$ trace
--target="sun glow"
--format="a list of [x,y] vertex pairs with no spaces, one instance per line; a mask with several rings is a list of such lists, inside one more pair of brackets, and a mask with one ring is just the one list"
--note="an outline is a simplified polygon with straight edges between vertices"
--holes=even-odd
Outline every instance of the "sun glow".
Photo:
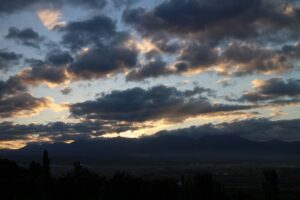
[[144,39],[142,40],[128,40],[126,44],[126,46],[130,48],[134,48],[138,49],[141,53],[146,53],[152,50],[158,50],[158,49],[150,40]]

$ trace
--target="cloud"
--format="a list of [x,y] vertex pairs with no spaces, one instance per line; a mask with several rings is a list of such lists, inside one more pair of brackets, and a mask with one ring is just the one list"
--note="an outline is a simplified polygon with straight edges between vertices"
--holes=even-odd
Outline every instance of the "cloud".
[[52,86],[61,84],[68,81],[70,79],[69,78],[68,74],[64,68],[60,67],[53,67],[46,65],[42,65],[44,66],[36,66],[29,68],[27,68],[18,73],[16,76],[24,85],[30,85],[37,86],[43,83],[49,85],[47,86]]
[[[30,86],[38,86],[42,84],[46,84],[50,88],[60,85],[68,83],[71,79],[70,75],[66,69],[66,65],[73,60],[71,56],[66,52],[57,51],[55,52],[49,52],[45,58],[45,60],[26,59],[26,63],[30,64],[32,66],[22,70],[15,75],[10,77],[5,81],[0,81],[0,100],[6,99],[5,102],[9,104],[9,98],[18,95],[26,95],[29,90]],[[70,88],[64,88],[62,91],[63,94],[68,94],[73,90]],[[53,103],[50,105],[54,105]]]
[[256,45],[247,44],[238,44],[234,43],[229,46],[225,50],[220,57],[217,65],[221,71],[220,73],[231,74],[237,76],[241,76],[245,75],[258,73],[259,74],[264,74],[279,73],[284,72],[290,70],[294,68],[294,64],[299,58],[299,54],[295,54],[298,48],[298,45],[293,46],[294,49],[290,52],[284,51],[284,47],[281,49],[273,49],[261,47]]
[[30,28],[26,28],[21,30],[15,27],[10,27],[9,30],[8,34],[4,38],[16,40],[19,43],[23,45],[30,46],[35,48],[39,48],[40,46],[40,42],[41,42],[45,39],[42,37],[36,32],[32,29]]
[[46,124],[34,124],[34,123],[26,125],[18,124],[11,122],[0,122],[0,141],[22,140],[26,143],[35,142],[45,141],[50,142],[64,142],[72,140],[84,140],[89,139],[103,135],[107,133],[117,133],[122,132],[128,130],[134,130],[135,128],[133,124],[127,124],[115,122],[93,121],[83,121],[75,123],[67,123],[59,121]]
[[[76,55],[73,58],[69,52],[58,49],[51,49],[46,55],[44,59],[26,59],[25,62],[30,65],[30,67],[23,69],[13,77],[26,86],[37,86],[41,84],[46,84],[51,87],[71,81],[102,78],[134,68],[137,66],[138,52],[135,48],[129,48],[125,46],[124,38],[115,39],[107,44],[98,44],[92,48],[88,48],[87,50]],[[5,53],[3,59],[5,55],[6,60],[11,59],[12,55]],[[99,28],[95,33],[99,33]]]
[[71,63],[73,60],[72,56],[66,51],[60,51],[54,50],[49,52],[48,53],[45,59],[47,64],[53,66],[57,67],[59,66],[63,66]]
[[28,84],[18,76],[11,76],[5,81],[0,80],[0,118],[22,117],[26,116],[27,117],[38,114],[41,111],[54,105],[50,98],[37,98],[32,96],[28,91]]
[[131,71],[126,75],[126,80],[139,81],[143,80],[147,78],[155,78],[161,76],[168,75],[174,72],[173,71],[173,70],[167,67],[167,63],[160,59],[156,59],[153,61],[151,61],[143,66],[143,67],[138,68]]
[[[139,151],[144,151],[149,153],[149,147],[160,154],[162,150],[169,152],[175,150],[173,153],[184,153],[201,152],[205,149],[210,149],[217,143],[227,146],[220,147],[223,154],[225,150],[232,150],[231,146],[233,143],[235,151],[254,151],[253,146],[260,146],[259,148],[267,144],[252,143],[241,139],[240,137],[256,141],[267,141],[271,140],[296,141],[300,140],[298,132],[300,119],[272,121],[264,118],[259,119],[252,119],[216,124],[206,124],[199,126],[193,126],[189,128],[161,131],[151,136],[134,139],[117,138],[111,140],[103,139],[103,144],[109,142],[112,149],[122,141],[125,143],[130,140],[120,152],[124,153],[129,150],[135,149]],[[122,131],[130,129],[134,129],[134,126],[115,123],[110,124],[105,122],[94,121],[84,121],[76,123],[66,123],[58,121],[46,124],[31,124],[25,125],[8,122],[0,122],[0,140],[1,144],[9,143],[10,141],[23,142],[23,145],[27,143],[64,142],[90,140],[89,146],[96,140],[92,140],[95,137],[102,136],[107,133]],[[152,145],[155,139],[158,146],[147,146],[149,140]],[[268,144],[273,147],[275,141]],[[201,146],[200,143],[205,145],[208,141],[208,145]],[[282,150],[272,149],[276,151],[282,152]],[[240,142],[245,146],[241,147]],[[201,141],[196,139],[202,138]],[[178,145],[182,147],[178,149]],[[281,142],[276,141],[277,144]],[[249,143],[253,145],[248,146]]]
[[[298,101],[300,100],[296,97],[300,97],[300,79],[290,79],[284,80],[281,78],[270,78],[272,79],[264,80],[254,80],[253,83],[254,87],[254,91],[249,91],[245,92],[241,98],[238,100],[242,101],[246,101],[255,102],[272,100],[277,102],[280,103],[280,100],[287,100],[286,102],[288,103],[293,100],[293,98],[297,98],[295,99],[294,100]],[[290,99],[285,99],[288,98]]]
[[208,68],[215,64],[217,64],[216,63],[218,59],[218,51],[215,49],[207,45],[203,45],[195,43],[192,43],[182,50],[182,51],[179,58],[177,59],[180,61],[186,61],[189,63],[189,67],[192,68],[204,68],[202,69]]
[[51,102],[46,98],[36,98],[34,97],[28,93],[20,93],[12,96],[10,96],[4,97],[0,99],[0,118],[6,118],[22,116],[29,116],[34,115],[38,113],[42,110],[48,107]]
[[41,68],[45,66],[55,67],[53,68],[65,67],[73,62],[73,58],[70,54],[69,52],[60,50],[61,49],[55,49],[49,51],[44,58],[45,59],[40,59],[30,58],[25,60],[25,63],[32,67],[39,67]]
[[199,31],[205,29],[206,26],[212,25],[222,19],[224,21],[239,17],[245,13],[259,7],[260,3],[260,0],[246,1],[234,1],[232,0],[220,3],[218,0],[208,1],[186,0],[188,1],[173,0],[162,3],[150,11],[140,8],[129,10],[124,14],[124,20],[129,23],[133,24],[139,28],[137,29],[142,29],[155,31],[164,30],[181,33],[182,32]]
[[223,78],[225,79],[221,79],[216,82],[216,83],[221,85],[223,87],[227,87],[231,86],[235,84],[235,82],[230,82],[232,81],[228,78]]
[[115,22],[110,18],[106,16],[102,15],[98,15],[86,20],[70,22],[64,26],[58,29],[63,35],[62,43],[68,47],[72,49],[78,49],[92,44],[96,44],[106,42],[112,38],[117,34]]
[[[214,72],[220,75],[229,76],[243,76],[255,74],[278,74],[293,70],[297,68],[297,63],[300,57],[299,50],[299,44],[291,45],[286,45],[280,48],[274,48],[272,49],[249,43],[245,43],[237,42],[222,46],[222,48],[200,43],[194,41],[185,44],[181,50],[174,65],[174,69],[171,70],[164,67],[160,68],[161,75],[165,75],[192,73]],[[131,75],[138,72],[136,71],[142,71],[142,68],[131,73]],[[156,71],[157,67],[152,69]]]
[[9,14],[15,13],[15,12],[19,11],[23,11],[27,9],[30,9],[38,7],[39,8],[45,8],[50,7],[61,8],[61,7],[66,5],[77,6],[82,6],[86,8],[95,9],[103,8],[106,4],[106,0],[25,0],[27,1],[19,0],[11,0],[1,4],[0,9],[0,15]]
[[[55,104],[53,99],[48,97],[42,98],[38,98],[31,95],[28,90],[29,90],[28,85],[31,84],[35,84],[36,78],[34,81],[32,78],[26,77],[30,79],[29,80],[19,76],[21,74],[17,74],[19,75],[9,77],[6,81],[0,80],[0,118],[7,118],[26,117],[30,117],[39,113],[43,110],[48,108],[53,110],[58,111],[62,109],[66,109],[66,106],[60,105]],[[25,81],[31,81],[29,83]]]
[[107,1],[105,0],[64,0],[65,3],[67,3],[79,6],[83,6],[87,8],[94,9],[100,9],[104,7],[107,3]]
[[225,44],[221,47],[217,47],[207,44],[194,41],[192,42],[186,42],[182,47],[177,55],[175,63],[167,63],[162,60],[161,51],[156,49],[144,53],[145,57],[151,61],[145,64],[139,64],[144,67],[133,69],[127,76],[127,80],[142,80],[151,77],[166,76],[176,74],[193,74],[207,72],[212,72],[229,77],[232,76],[243,76],[257,74],[262,74],[266,75],[273,74],[280,74],[297,69],[300,53],[299,55],[300,46],[298,43],[291,45],[284,45],[281,47],[272,48],[264,47],[254,43],[240,42],[234,42],[227,44]]
[[112,0],[112,1],[115,7],[116,6],[118,8],[122,7],[123,6],[129,7],[136,3],[140,1],[141,0]]
[[73,117],[90,119],[113,120],[132,122],[156,121],[160,120],[171,121],[182,121],[188,118],[197,116],[204,114],[235,111],[249,109],[253,107],[246,105],[235,105],[212,103],[206,96],[201,94],[208,92],[205,90],[197,88],[193,90],[180,91],[173,87],[157,86],[146,90],[138,87],[121,91],[114,90],[109,94],[102,95],[101,97],[93,101],[87,101],[70,105],[70,111]]
[[107,75],[113,74],[124,71],[124,70],[136,67],[137,63],[137,51],[133,50],[120,46],[116,46],[110,45],[112,46],[100,46],[90,50],[76,58],[76,60],[69,66],[68,71],[70,73],[74,76],[75,79],[93,79],[107,77]]
[[196,138],[202,137],[206,135],[237,135],[248,139],[255,140],[262,140],[260,141],[276,139],[288,141],[299,141],[300,139],[299,133],[300,123],[300,119],[272,121],[268,119],[264,118],[259,119],[250,119],[238,121],[229,122],[217,124],[207,124],[199,126],[193,126],[189,128],[179,129],[168,131],[160,131],[155,135],[178,135]]
[[17,77],[9,77],[9,79],[5,81],[0,80],[0,99],[1,99],[6,96],[14,95],[14,94],[22,92],[26,92],[27,90],[27,86],[22,83]]
[[292,46],[272,49],[263,47],[253,44],[233,43],[226,46],[221,50],[218,48],[194,43],[183,49],[177,61],[188,65],[180,71],[191,71],[195,70],[209,71],[213,71],[223,75],[232,76],[242,76],[254,74],[276,74],[285,72],[289,70],[295,69],[295,63],[299,60],[299,56],[298,52],[299,48],[298,44]]
[[127,41],[126,42],[126,46],[130,47],[131,48],[135,48],[139,50],[139,51],[143,53],[147,53],[153,51],[157,51],[157,48],[151,41],[143,39],[144,40],[139,40],[131,39]]
[[72,92],[72,88],[68,87],[65,88],[60,91],[63,95],[67,95],[71,93]]
[[[218,0],[207,1],[189,0],[184,1],[178,0],[171,0],[162,2],[152,9],[140,8],[130,8],[125,10],[123,14],[123,21],[133,27],[140,33],[144,40],[149,40],[156,46],[156,52],[152,51],[148,53],[168,53],[177,57],[175,65],[176,74],[186,73],[191,74],[205,72],[213,72],[227,76],[243,76],[255,74],[276,74],[283,73],[290,70],[294,70],[298,66],[299,56],[299,44],[297,43],[299,39],[299,16],[300,10],[299,5],[293,2],[287,2],[263,0],[240,1],[230,0],[225,2]],[[174,74],[174,70],[163,75]]]
[[68,73],[71,75],[73,80],[88,79],[96,79],[106,77],[136,67],[138,55],[138,50],[134,48],[126,46],[126,42],[129,40],[130,36],[127,32],[118,32],[116,29],[116,22],[104,15],[98,15],[88,19],[80,21],[75,21],[68,23],[66,26],[56,29],[63,34],[62,39],[62,43],[73,51],[77,52],[77,57],[76,55],[72,61],[71,59],[67,60],[69,63],[67,69]]
[[15,66],[13,65],[18,65],[20,60],[22,57],[22,55],[21,54],[17,54],[13,52],[9,52],[7,51],[2,49],[2,51],[0,48],[0,70],[4,70],[5,71],[9,69],[9,68]]
[[280,48],[274,48],[272,49],[249,43],[245,43],[237,42],[222,46],[222,48],[216,47],[206,44],[199,43],[194,41],[185,44],[177,57],[177,60],[173,68],[167,67],[168,63],[162,61],[159,56],[155,53],[153,61],[153,59],[143,67],[132,70],[127,76],[127,80],[142,80],[145,78],[187,73],[198,73],[212,71],[218,74],[228,76],[242,76],[256,74],[276,74],[283,73],[287,71],[295,69],[297,66],[297,62],[299,59],[299,44],[291,45],[286,45]]
[[59,10],[51,9],[43,9],[38,11],[37,14],[43,25],[50,30],[51,30],[57,27],[65,25],[66,21],[65,23],[62,19],[61,12]]
[[41,84],[45,84],[51,87],[69,82],[71,78],[68,73],[67,67],[73,60],[72,56],[68,52],[59,50],[53,51],[47,52],[47,54],[43,60],[37,59],[26,59],[24,62],[30,66],[20,71],[15,75],[12,78],[22,84],[26,87],[31,86],[38,86]]
[[18,0],[12,0],[1,4],[0,9],[0,14],[9,14],[15,12],[15,11],[24,9],[33,4],[37,2],[37,0],[30,0],[26,1]]
[[[298,16],[299,10],[294,3],[289,2],[289,6],[293,9],[293,13],[286,13],[285,2],[278,1],[258,0],[242,1],[230,0],[225,2],[218,0],[187,0],[183,1],[179,0],[172,0],[163,2],[151,10],[147,10],[144,8],[127,9],[123,15],[123,20],[127,23],[132,25],[139,31],[145,35],[151,35],[164,32],[183,37],[188,37],[195,36],[203,41],[210,41],[214,42],[230,38],[246,39],[256,37],[260,34],[273,33],[269,31],[274,30],[273,34],[283,28],[293,32],[297,30]],[[261,31],[262,27],[268,28]],[[233,29],[228,27],[236,27]]]
[[180,49],[180,44],[176,42],[170,42],[166,41],[165,37],[164,39],[156,39],[156,41],[154,41],[157,47],[160,51],[165,53],[172,54],[177,53]]

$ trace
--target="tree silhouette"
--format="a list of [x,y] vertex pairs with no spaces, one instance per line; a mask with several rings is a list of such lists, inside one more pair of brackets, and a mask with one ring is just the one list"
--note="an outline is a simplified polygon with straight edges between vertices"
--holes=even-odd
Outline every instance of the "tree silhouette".
[[[219,200],[261,200],[264,194],[266,200],[279,200],[279,184],[277,172],[274,170],[265,170],[263,173],[265,179],[263,183],[263,190],[255,189],[251,188],[251,184],[242,187],[226,188],[226,185],[219,182],[218,175],[213,173],[198,173],[183,175],[178,179],[153,173],[153,177],[141,177],[124,172],[116,172],[111,176],[105,177],[91,171],[87,168],[81,165],[79,161],[74,162],[74,169],[60,176],[54,177],[50,176],[50,159],[47,151],[44,151],[42,165],[35,161],[31,162],[28,169],[18,166],[15,162],[7,160],[0,160],[0,199],[7,200],[38,200],[42,199],[57,200],[64,200],[68,199],[77,200],[115,200],[119,199],[126,200]],[[295,190],[290,198],[281,198],[284,199],[297,199],[298,191]],[[281,191],[280,195],[284,194],[284,186]],[[46,172],[47,178],[44,177]]]
[[42,176],[44,172],[44,170],[40,163],[36,162],[37,161],[32,161],[29,166],[29,171],[31,179],[32,178],[37,178]]
[[45,176],[48,178],[51,176],[50,171],[50,161],[47,150],[44,150],[43,155],[43,167]]
[[279,192],[278,183],[278,176],[276,171],[274,170],[264,170],[263,173],[265,178],[265,182],[263,184],[264,193],[265,197],[266,200],[278,200],[278,190]]

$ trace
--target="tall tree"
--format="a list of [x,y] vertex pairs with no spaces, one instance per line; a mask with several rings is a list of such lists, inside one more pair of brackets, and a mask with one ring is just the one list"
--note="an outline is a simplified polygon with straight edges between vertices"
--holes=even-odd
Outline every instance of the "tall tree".
[[48,154],[49,153],[45,150],[44,149],[43,156],[43,164],[44,172],[47,177],[50,177],[50,160]]

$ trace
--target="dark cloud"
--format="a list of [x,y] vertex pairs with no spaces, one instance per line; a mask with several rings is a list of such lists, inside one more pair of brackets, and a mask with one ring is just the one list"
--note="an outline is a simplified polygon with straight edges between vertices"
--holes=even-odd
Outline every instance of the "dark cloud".
[[14,66],[15,65],[19,64],[19,62],[22,57],[22,55],[21,54],[17,54],[13,52],[9,52],[2,49],[2,51],[0,48],[0,70],[4,70],[5,71],[9,69],[9,68]]
[[94,49],[92,49],[85,53],[81,55],[69,66],[68,70],[75,78],[82,79],[86,79],[106,77],[107,75],[117,73],[122,71],[127,68],[129,69],[136,67],[137,63],[137,57],[138,53],[136,50],[130,49],[120,46],[109,45],[111,46],[100,46]]
[[160,58],[159,54],[160,56],[160,51],[159,51],[156,49],[151,49],[151,50],[145,53],[144,55],[147,60],[150,60],[154,58]]
[[44,60],[32,58],[29,58],[25,59],[25,64],[26,64],[32,67],[41,67],[47,63],[44,61]]
[[180,41],[176,40],[175,37],[170,37],[170,35],[168,34],[155,34],[150,38],[148,38],[157,48],[160,52],[161,53],[174,54],[178,52],[181,48],[181,44]]
[[119,8],[123,6],[128,7],[129,7],[136,3],[140,1],[141,0],[112,0],[113,3],[115,7]]
[[[138,51],[132,48],[128,48],[125,44],[130,35],[126,33],[116,31],[116,23],[110,18],[103,15],[98,15],[84,21],[79,21],[71,22],[63,27],[59,28],[59,31],[63,33],[63,44],[72,49],[73,50],[77,50],[85,47],[89,50],[82,52],[74,58],[74,62],[70,63],[72,58],[66,59],[68,55],[60,55],[59,58],[64,58],[64,61],[69,61],[68,72],[72,75],[74,79],[83,79],[100,78],[105,77],[110,74],[121,72],[127,68],[134,68],[137,64]],[[58,60],[57,56],[55,60]]]
[[199,138],[205,135],[236,135],[250,139],[255,140],[268,140],[277,139],[289,141],[299,141],[300,139],[299,131],[300,125],[300,119],[272,121],[268,119],[263,118],[261,119],[249,119],[240,121],[236,121],[218,124],[207,124],[200,126],[193,126],[189,128],[180,129],[169,131],[162,131],[156,134],[159,135],[179,135],[192,137]]
[[208,68],[210,67],[217,62],[218,58],[218,51],[210,46],[198,44],[197,43],[193,43],[184,48],[179,58],[177,58],[181,61],[188,61],[190,69],[191,68]]
[[[295,98],[300,96],[300,79],[292,79],[284,80],[280,78],[271,78],[273,79],[265,80],[261,80],[255,88],[255,91],[252,91],[244,93],[242,97],[238,100],[243,101],[248,101],[253,102],[271,100],[279,100],[286,97],[291,98]],[[287,103],[289,102],[288,100]]]
[[58,49],[55,49],[48,52],[44,59],[26,59],[25,62],[31,67],[24,69],[14,76],[17,80],[26,86],[31,85],[36,86],[40,84],[53,84],[57,85],[72,80],[74,81],[82,79],[93,79],[106,77],[108,75],[119,73],[127,69],[131,69],[137,66],[138,50],[131,48],[127,48],[124,44],[123,39],[115,40],[106,45],[96,44],[98,45],[84,52],[79,53],[74,59],[69,52]]
[[2,118],[15,117],[19,115],[24,116],[24,115],[28,116],[29,115],[38,113],[40,110],[46,108],[51,103],[49,99],[43,98],[36,98],[31,95],[28,93],[20,93],[15,95],[1,98],[0,101],[0,118]]
[[76,21],[68,23],[66,26],[59,28],[59,31],[63,33],[63,41],[62,39],[63,44],[72,49],[79,49],[83,47],[87,46],[91,44],[96,44],[106,42],[117,34],[115,22],[110,18],[101,14],[90,19],[83,21]]
[[203,71],[216,71],[218,74],[236,76],[242,76],[254,74],[259,74],[282,73],[296,68],[296,63],[300,57],[299,45],[284,46],[278,49],[272,49],[263,47],[253,44],[233,43],[227,46],[219,48],[204,44],[200,44],[195,42],[188,45],[182,49],[180,54],[177,59],[177,63],[175,67],[178,73],[182,73],[188,71],[198,70]]
[[37,0],[30,0],[26,1],[18,0],[13,0],[2,3],[1,2],[0,9],[0,13],[5,14],[9,14],[18,10],[20,10],[24,9],[33,4],[39,1]]
[[106,5],[107,1],[105,0],[60,0],[67,4],[71,4],[80,6],[84,6],[88,8],[95,9],[103,8]]
[[27,91],[27,87],[16,77],[11,77],[7,80],[5,81],[1,81],[0,79],[0,99],[1,99],[6,96],[13,95],[17,93]]
[[220,19],[224,20],[228,20],[236,18],[253,9],[257,8],[260,4],[260,0],[248,1],[236,1],[232,0],[224,2],[219,0],[207,1],[190,0],[186,1],[174,0],[166,1],[156,7],[151,11],[147,11],[141,8],[126,11],[124,15],[124,20],[129,23],[132,23],[140,29],[145,29],[154,31],[161,30],[168,30],[174,32],[180,32],[187,31],[185,32],[203,30],[207,26],[214,23],[219,21]]
[[27,59],[26,58],[25,63],[32,67],[37,67],[41,68],[46,66],[57,67],[63,67],[73,62],[73,58],[70,54],[69,52],[60,50],[61,49],[54,49],[56,50],[52,50],[47,53],[44,59],[37,59],[33,58]]
[[160,49],[159,50],[165,53],[173,54],[178,52],[180,49],[180,45],[176,42],[167,42],[163,40],[159,40],[161,41],[155,41],[156,46]]
[[51,51],[47,54],[46,59],[45,58],[47,64],[54,66],[62,66],[71,63],[73,60],[72,56],[67,52],[65,51],[59,51],[55,50],[57,51]]
[[184,62],[179,62],[175,64],[175,67],[176,71],[180,72],[184,72],[188,71],[189,67],[188,63]]
[[65,51],[58,50],[54,51],[49,51],[43,60],[37,59],[26,59],[25,61],[30,67],[22,70],[17,74],[15,75],[15,79],[17,79],[25,86],[34,85],[32,86],[37,86],[41,84],[51,84],[58,85],[67,81],[71,79],[68,74],[67,70],[67,66],[72,63],[73,59],[71,55]]
[[[279,30],[283,28],[291,29],[295,29],[296,24],[298,24],[298,14],[286,14],[284,11],[286,2],[262,0],[230,0],[226,1],[218,0],[188,0],[184,1],[178,0],[169,0],[171,1],[166,1],[157,6],[152,10],[147,10],[143,8],[137,8],[124,11],[123,17],[124,21],[132,25],[145,34],[149,35],[158,32],[166,32],[178,35],[188,35],[189,33],[198,34],[202,39],[218,40],[232,37],[242,39],[250,37],[255,37],[260,34],[259,29],[263,26],[268,26],[268,30]],[[296,8],[293,10],[297,13],[299,9]],[[236,27],[233,29],[228,27]]]
[[[280,73],[294,69],[299,58],[299,45],[286,45],[287,41],[296,43],[299,39],[298,33],[300,29],[299,16],[300,11],[299,5],[294,2],[288,1],[284,2],[280,1],[258,0],[231,0],[227,1],[215,0],[210,1],[206,0],[171,0],[163,2],[150,10],[143,8],[126,9],[123,14],[123,19],[126,23],[130,24],[141,33],[143,37],[150,38],[153,43],[163,52],[168,52],[173,54],[178,53],[176,69],[178,69],[178,73],[195,70],[196,72],[213,71],[225,75],[241,76],[255,74],[261,74]],[[172,38],[177,42],[171,45],[168,38]]]
[[67,95],[71,93],[72,92],[72,88],[68,87],[67,87],[63,89],[62,88],[61,92],[63,95]]
[[222,64],[223,73],[232,74],[236,76],[240,76],[245,75],[256,73],[264,73],[262,74],[271,73],[278,73],[283,72],[289,70],[293,68],[293,63],[299,59],[299,55],[296,51],[298,45],[292,47],[295,48],[289,52],[282,49],[277,49],[263,48],[259,46],[254,45],[232,44],[223,52],[219,59],[218,64]]
[[167,63],[163,61],[160,59],[156,59],[153,61],[148,62],[150,63],[145,64],[145,66],[132,70],[126,77],[127,80],[135,81],[139,81],[143,80],[147,78],[155,78],[161,76],[163,76],[167,74],[171,74],[173,70],[172,70],[167,67]]
[[157,120],[178,121],[183,120],[189,117],[197,116],[203,114],[223,112],[227,112],[246,109],[250,109],[252,106],[231,105],[214,103],[210,103],[209,99],[201,94],[206,90],[200,90],[196,88],[194,90],[180,91],[173,87],[157,86],[146,90],[139,88],[128,89],[123,91],[113,91],[109,94],[104,95],[94,101],[88,101],[74,104],[70,106],[70,111],[73,117],[77,117],[91,119],[114,120],[138,122]]
[[122,132],[128,130],[135,130],[136,128],[131,124],[121,124],[117,122],[109,122],[109,123],[102,121],[84,121],[76,123],[67,123],[58,121],[46,124],[31,124],[25,125],[19,124],[15,124],[11,122],[0,122],[0,141],[18,140],[19,139],[31,142],[29,138],[34,139],[34,138],[38,141],[45,139],[56,142],[61,142],[71,140],[77,140],[90,139],[94,136],[100,136],[107,133],[117,133]]
[[88,8],[95,9],[103,8],[106,4],[106,0],[25,0],[27,1],[19,0],[12,0],[8,1],[4,2],[6,3],[1,3],[0,8],[0,15],[6,14],[10,14],[27,9],[34,7],[41,7],[39,8],[48,7],[60,7],[64,5],[83,6]]
[[40,43],[45,39],[42,37],[36,32],[32,29],[30,28],[26,28],[21,30],[15,27],[10,27],[9,30],[8,34],[4,38],[16,40],[19,43],[23,45],[30,46],[35,48],[39,48],[40,47]]
[[69,80],[69,78],[65,69],[66,68],[58,67],[52,67],[50,66],[45,65],[41,66],[37,66],[23,70],[18,74],[15,76],[25,85],[34,85],[34,86],[38,85],[42,83],[51,84],[60,84],[68,80]]
[[162,61],[159,51],[150,51],[145,54],[146,58],[151,61],[143,67],[132,70],[127,76],[127,80],[143,80],[144,78],[170,75],[175,74],[181,74],[187,72],[197,73],[201,72],[212,71],[221,75],[232,76],[242,76],[256,74],[260,74],[283,73],[290,70],[296,69],[297,65],[296,64],[300,57],[299,44],[287,46],[287,45],[277,49],[276,48],[272,49],[258,46],[259,45],[239,43],[238,42],[227,45],[220,48],[205,44],[201,44],[197,42],[190,43],[187,43],[184,48],[181,49],[173,68],[167,67],[168,63]]
[[44,98],[36,98],[32,96],[28,93],[28,89],[26,85],[24,85],[20,79],[17,77],[13,76],[8,78],[8,80],[4,81],[0,81],[0,118],[15,117],[13,116],[28,114],[34,114],[40,109],[46,106],[49,102],[50,101]]
[[233,20],[247,20],[250,22],[255,20],[254,12],[259,10],[262,4],[260,0],[253,0],[249,1],[241,0],[242,1],[230,0],[225,2],[219,0],[207,1],[189,0],[185,1],[177,0],[169,0],[171,1],[166,1],[156,7],[152,10],[148,11],[146,9],[140,8],[129,10],[126,11],[123,16],[124,21],[133,25],[139,30],[145,32],[157,32],[164,31],[171,32],[176,34],[203,31],[208,28],[217,25],[221,25],[220,29],[227,22]]

